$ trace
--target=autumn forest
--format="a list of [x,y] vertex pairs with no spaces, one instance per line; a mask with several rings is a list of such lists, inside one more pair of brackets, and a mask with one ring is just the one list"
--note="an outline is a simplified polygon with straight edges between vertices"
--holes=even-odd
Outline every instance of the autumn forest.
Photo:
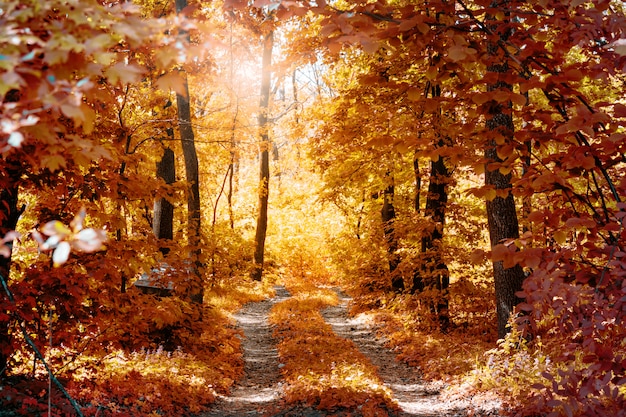
[[[405,416],[381,381],[372,365],[338,366],[361,355],[334,334],[323,313],[349,295],[349,316],[367,319],[380,342],[422,381],[439,384],[441,402],[461,398],[498,403],[500,416],[626,416],[626,61],[626,2],[615,0],[216,0],[2,0],[0,14],[0,416],[204,416],[244,378],[244,336],[234,317],[243,307],[274,298],[266,316],[277,348],[284,407],[308,406],[325,416]],[[467,408],[464,415],[481,415],[478,409]]]

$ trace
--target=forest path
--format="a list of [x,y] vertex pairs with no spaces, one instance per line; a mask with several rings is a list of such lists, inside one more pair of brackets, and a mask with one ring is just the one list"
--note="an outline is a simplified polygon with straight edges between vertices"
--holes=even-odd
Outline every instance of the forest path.
[[439,393],[441,387],[426,383],[419,377],[419,370],[395,359],[396,354],[384,346],[384,341],[376,337],[375,330],[364,315],[350,317],[348,313],[348,304],[351,298],[340,290],[335,288],[340,301],[337,306],[328,307],[321,312],[326,322],[332,326],[333,330],[338,336],[352,341],[377,369],[379,375],[390,390],[402,411],[396,416],[401,417],[454,417],[467,415],[466,404],[456,403],[441,399]]
[[[275,340],[272,335],[272,328],[268,323],[268,313],[274,305],[289,298],[290,294],[283,286],[276,286],[275,298],[247,304],[235,315],[237,325],[243,332],[242,343],[245,375],[234,387],[229,397],[219,397],[210,412],[204,414],[200,417],[324,417],[338,414],[303,406],[286,405],[281,397],[283,392],[280,374],[280,366]],[[326,322],[332,326],[333,330],[338,336],[352,341],[377,369],[386,386],[390,388],[401,409],[394,417],[459,417],[467,415],[468,404],[461,402],[451,402],[440,398],[438,387],[423,382],[419,377],[418,370],[395,360],[395,354],[384,346],[382,341],[377,338],[374,330],[363,315],[352,318],[348,315],[349,296],[335,288],[340,301],[339,305],[325,308],[321,312]],[[498,414],[493,410],[474,410],[474,415],[493,416]]]
[[271,309],[274,305],[287,299],[291,296],[283,286],[276,286],[274,298],[256,302],[248,303],[234,316],[238,327],[243,333],[242,344],[244,363],[244,377],[237,383],[228,397],[220,396],[211,411],[202,417],[238,417],[249,416],[253,417],[271,415],[282,395],[278,355],[272,329],[268,322],[268,316]]

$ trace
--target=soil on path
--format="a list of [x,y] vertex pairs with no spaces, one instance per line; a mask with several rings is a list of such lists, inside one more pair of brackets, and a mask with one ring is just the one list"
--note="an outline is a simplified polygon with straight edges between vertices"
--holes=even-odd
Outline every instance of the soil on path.
[[262,416],[271,415],[282,395],[281,376],[280,377],[278,354],[275,341],[272,335],[272,329],[268,322],[269,312],[274,305],[290,297],[289,292],[283,287],[276,287],[274,298],[246,304],[234,317],[237,322],[237,326],[243,333],[242,344],[244,363],[244,376],[233,389],[229,397],[219,397],[212,410],[202,417],[223,417]]
[[[283,393],[280,375],[280,366],[276,345],[268,319],[269,312],[276,303],[286,300],[290,295],[284,287],[277,286],[275,298],[245,305],[235,317],[238,326],[243,332],[242,344],[244,361],[244,376],[233,389],[230,396],[219,398],[210,412],[202,415],[204,417],[322,417],[338,414],[299,406],[285,405],[281,398]],[[338,305],[324,309],[321,313],[337,335],[353,341],[359,349],[378,369],[379,374],[390,389],[402,410],[396,417],[459,417],[467,415],[468,410],[473,408],[472,415],[497,416],[497,404],[491,404],[488,408],[477,409],[465,401],[451,401],[441,399],[439,393],[441,387],[421,381],[416,369],[395,360],[395,354],[385,347],[364,315],[351,318],[348,314],[347,308],[350,297],[336,289],[340,301]]]
[[348,313],[348,305],[350,297],[338,289],[335,289],[340,301],[338,305],[321,310],[322,315],[331,326],[337,335],[352,341],[377,369],[379,375],[391,390],[402,411],[396,417],[457,417],[466,416],[471,408],[473,416],[497,416],[498,403],[475,405],[466,400],[453,401],[441,398],[440,392],[443,387],[441,384],[424,382],[419,375],[419,370],[403,362],[397,361],[393,351],[384,346],[384,340],[377,337],[374,327],[364,314],[350,317]]

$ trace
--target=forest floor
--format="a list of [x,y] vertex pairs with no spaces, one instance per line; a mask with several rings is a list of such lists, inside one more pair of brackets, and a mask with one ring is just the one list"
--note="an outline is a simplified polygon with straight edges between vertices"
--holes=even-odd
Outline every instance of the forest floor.
[[[269,312],[274,305],[289,298],[290,294],[283,286],[277,286],[274,298],[246,304],[235,316],[238,328],[243,332],[242,344],[245,376],[233,387],[230,395],[218,398],[211,411],[201,417],[294,417],[359,416],[358,412],[336,410],[331,412],[301,405],[288,404],[284,401],[280,370],[284,364],[280,363],[272,328],[268,321]],[[401,411],[393,413],[393,417],[425,417],[498,416],[499,404],[494,401],[478,404],[472,403],[471,398],[459,399],[447,398],[443,393],[443,383],[427,382],[420,379],[419,370],[395,359],[395,353],[384,346],[384,341],[377,337],[375,329],[365,314],[350,317],[348,313],[349,296],[336,289],[340,301],[338,305],[326,308],[321,311],[326,323],[330,324],[336,335],[352,341],[377,369],[378,373],[392,393]]]

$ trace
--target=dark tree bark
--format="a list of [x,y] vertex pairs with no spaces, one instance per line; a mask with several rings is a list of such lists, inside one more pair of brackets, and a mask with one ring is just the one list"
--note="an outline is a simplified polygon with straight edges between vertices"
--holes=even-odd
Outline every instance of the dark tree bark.
[[[173,240],[173,228],[174,208],[173,204],[164,198],[159,198],[154,205],[154,211],[153,232],[158,239],[164,239]],[[157,164],[157,176],[162,179],[167,184],[172,184],[176,181],[175,174],[175,157],[174,153],[170,148],[166,148],[162,158]],[[166,247],[160,247],[159,249],[163,255],[167,255],[170,249]]]
[[[447,189],[450,181],[450,172],[443,157],[439,157],[438,161],[432,161],[428,192],[424,214],[432,222],[432,229],[424,233],[421,240],[421,253],[423,257],[420,269],[414,274],[412,293],[422,292],[427,288],[435,288],[439,293],[437,301],[431,307],[436,312],[442,331],[449,327],[448,299],[449,275],[448,268],[443,259],[441,245],[445,223],[445,218],[448,200],[448,193]],[[441,147],[445,144],[442,139],[437,146]]]
[[[503,174],[499,168],[493,168],[491,164],[498,164],[502,162],[497,153],[496,137],[500,138],[501,143],[512,143],[514,138],[514,128],[511,103],[498,103],[494,102],[489,108],[486,125],[492,136],[487,145],[484,153],[486,162],[485,171],[485,182],[487,186],[493,186],[497,190],[506,190],[506,197],[499,196],[486,203],[489,234],[492,248],[506,239],[519,238],[519,226],[514,198],[511,192],[511,173]],[[508,321],[516,305],[521,301],[515,294],[522,289],[522,284],[525,277],[522,269],[518,264],[511,268],[504,268],[502,261],[493,262],[495,295],[497,310],[497,319],[498,337],[503,338],[508,332]],[[499,55],[498,39],[491,39],[488,44],[488,51],[494,62],[487,70],[500,76],[500,80],[488,86],[489,91],[502,90],[511,90],[511,85],[504,81],[505,77],[511,72],[505,57]],[[500,40],[505,40],[510,35],[505,31],[499,33]],[[505,0],[495,6],[504,7],[509,2]],[[491,25],[492,31],[497,33],[497,28]]]
[[[13,164],[0,158],[3,168],[0,172],[0,238],[16,228],[19,218],[24,209],[18,208],[19,190],[19,181],[21,176],[20,163]],[[9,334],[9,321],[0,320],[0,376],[3,375],[7,367],[8,359],[12,353]],[[8,286],[8,283],[11,265],[11,257],[6,258],[0,255],[0,274]],[[4,312],[10,303],[8,296],[3,288],[0,288],[0,309]]]
[[[449,281],[449,270],[443,258],[442,247],[442,241],[444,234],[445,220],[448,201],[448,188],[451,181],[451,173],[445,157],[441,156],[435,161],[431,161],[430,168],[429,184],[424,212],[424,217],[430,220],[431,226],[423,233],[421,241],[421,261],[420,268],[414,272],[411,293],[419,293],[428,288],[438,290],[438,297],[431,305],[431,309],[437,316],[440,327],[444,332],[449,326],[449,299],[448,295]],[[436,150],[450,146],[450,139],[441,132],[436,132],[438,139],[435,145]],[[441,88],[438,84],[427,89],[433,97],[441,97]],[[442,115],[437,114],[435,120],[441,119]],[[416,210],[419,210],[419,201],[416,201]],[[419,177],[416,171],[416,182]],[[437,121],[434,128],[437,129]]]
[[391,276],[392,289],[397,292],[404,292],[404,281],[402,276],[398,274],[396,270],[400,263],[400,258],[397,252],[398,246],[397,238],[394,224],[396,216],[394,204],[395,189],[392,177],[391,182],[383,192],[383,205],[381,209],[381,216],[385,238],[387,246],[389,269]]
[[261,144],[260,157],[259,200],[258,199],[257,221],[255,239],[254,262],[251,277],[255,280],[260,281],[262,277],[264,260],[264,252],[268,221],[269,180],[270,175],[269,164],[269,152],[272,145],[269,136],[269,125],[268,121],[269,107],[269,102],[271,83],[271,66],[273,43],[273,32],[271,30],[265,35],[262,64],[262,76],[260,106],[260,110],[258,118]]
[[414,156],[413,163],[413,167],[415,178],[415,190],[414,207],[415,213],[419,213],[421,209],[421,192],[422,182],[419,164],[419,160],[417,150]]
[[[188,213],[187,218],[187,228],[188,242],[190,249],[192,280],[187,291],[191,300],[196,303],[202,303],[203,297],[203,282],[201,274],[201,264],[200,260],[201,250],[201,212],[199,186],[199,172],[194,133],[191,123],[191,112],[189,96],[188,80],[185,73],[181,72],[184,79],[184,86],[185,94],[176,94],[177,102],[178,122],[185,164],[186,179],[188,187],[187,198]],[[175,0],[176,10],[179,14],[187,5],[187,0]]]

